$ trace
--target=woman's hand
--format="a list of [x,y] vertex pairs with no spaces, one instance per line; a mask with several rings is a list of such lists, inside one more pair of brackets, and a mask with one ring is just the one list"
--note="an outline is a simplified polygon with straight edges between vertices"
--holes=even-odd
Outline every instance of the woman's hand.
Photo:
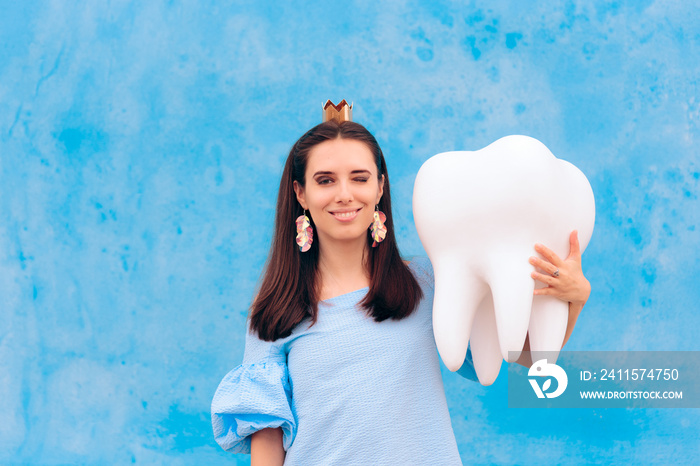
[[[540,270],[532,273],[532,278],[545,283],[547,287],[533,290],[535,295],[551,295],[569,303],[569,314],[565,336],[562,344],[562,348],[571,335],[579,315],[591,292],[590,284],[583,274],[581,266],[581,255],[577,232],[575,229],[570,235],[570,251],[568,256],[564,261],[548,248],[540,244],[535,245],[535,250],[543,256],[545,260],[535,257],[531,257],[529,262]],[[529,368],[532,364],[528,332],[520,358],[515,362]]]
[[535,250],[543,256],[545,260],[535,257],[531,257],[529,262],[540,270],[531,273],[531,277],[549,286],[534,290],[534,295],[552,295],[581,309],[588,299],[591,291],[590,283],[583,274],[581,264],[581,255],[577,232],[574,230],[570,236],[570,251],[568,257],[564,260],[558,257],[553,251],[541,244],[535,245]]

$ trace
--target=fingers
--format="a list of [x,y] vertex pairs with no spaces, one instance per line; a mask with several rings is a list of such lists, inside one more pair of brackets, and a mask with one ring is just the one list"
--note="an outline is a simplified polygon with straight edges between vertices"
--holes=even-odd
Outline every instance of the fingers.
[[553,287],[548,287],[544,288],[534,289],[534,295],[547,295],[559,297],[558,296],[560,293]]
[[549,286],[554,286],[556,283],[557,278],[551,275],[544,274],[537,272],[532,272],[531,275],[532,278],[543,283],[544,283]]
[[531,275],[532,278],[547,285],[545,288],[535,288],[533,294],[536,295],[541,295],[552,296],[566,301],[566,293],[558,279],[550,275],[533,272]]
[[535,245],[535,250],[551,263],[557,267],[560,267],[563,262],[556,253],[555,253],[550,249],[543,245],[539,243]]
[[581,254],[580,249],[577,230],[574,230],[570,235],[570,250],[568,258],[576,259],[580,259]]
[[575,229],[569,236],[570,250],[568,255],[564,261],[552,250],[539,243],[535,245],[535,249],[543,258],[530,257],[528,262],[538,269],[530,274],[532,278],[546,285],[544,288],[538,288],[534,290],[534,295],[549,295],[568,302],[585,303],[590,295],[590,284],[583,274],[581,267],[581,254],[578,233]]
[[559,277],[548,274],[546,269],[543,274],[537,271],[531,272],[531,278],[547,286],[543,288],[535,288],[534,295],[548,295],[553,296],[565,301],[584,304],[588,299],[591,287],[588,281],[579,269],[572,268],[572,261],[568,261],[560,271],[561,273]]
[[[537,243],[535,246],[535,250],[539,253],[552,264],[556,267],[552,270],[548,270],[551,273],[562,265],[564,261],[552,250],[541,244]],[[570,250],[566,260],[572,259],[580,263],[581,255],[580,246],[578,238],[578,234],[577,230],[573,230],[570,235],[569,241],[570,243]],[[544,270],[548,269],[537,265]]]
[[556,272],[559,268],[554,265],[539,258],[532,256],[529,260],[530,264],[552,275]]

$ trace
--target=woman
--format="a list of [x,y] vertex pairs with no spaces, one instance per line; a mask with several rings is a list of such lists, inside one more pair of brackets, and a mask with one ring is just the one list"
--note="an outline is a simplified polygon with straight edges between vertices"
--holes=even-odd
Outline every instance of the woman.
[[[275,231],[271,253],[258,295],[253,303],[243,364],[229,373],[218,387],[211,408],[216,439],[225,450],[251,453],[252,464],[461,464],[449,417],[432,330],[433,273],[428,259],[401,260],[393,231],[389,180],[383,155],[374,137],[358,123],[329,121],[312,128],[293,146],[285,166],[278,197]],[[572,233],[572,254],[564,262],[544,247],[538,249],[549,261],[532,258],[532,263],[546,273],[561,269],[556,281],[534,271],[533,276],[551,285],[535,293],[554,295],[571,302],[567,339],[590,290],[581,270],[576,238]],[[469,352],[464,367],[472,365]],[[312,230],[307,232],[306,217]]]

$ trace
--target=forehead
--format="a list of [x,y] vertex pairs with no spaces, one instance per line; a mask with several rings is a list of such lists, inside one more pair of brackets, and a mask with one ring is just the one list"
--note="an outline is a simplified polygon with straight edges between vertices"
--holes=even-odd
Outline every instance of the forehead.
[[315,146],[310,150],[308,159],[306,172],[312,174],[318,171],[325,171],[338,172],[358,170],[366,170],[376,173],[377,169],[373,155],[367,145],[360,141],[349,139],[334,139],[326,141]]

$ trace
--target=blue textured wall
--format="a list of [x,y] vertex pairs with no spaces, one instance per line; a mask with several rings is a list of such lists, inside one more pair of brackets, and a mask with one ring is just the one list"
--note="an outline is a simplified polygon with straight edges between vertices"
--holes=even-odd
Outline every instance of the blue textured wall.
[[[0,463],[78,463],[245,464],[249,458],[222,453],[213,441],[209,421],[209,403],[220,378],[242,359],[245,314],[267,251],[281,164],[294,140],[320,119],[320,104],[328,98],[355,101],[355,118],[373,131],[385,150],[392,180],[400,245],[405,255],[422,254],[410,211],[412,184],[420,164],[434,153],[456,149],[475,150],[508,133],[526,134],[540,139],[557,155],[576,164],[589,177],[597,199],[597,225],[583,265],[594,289],[567,350],[699,350],[698,219],[700,108],[700,20],[693,2],[652,1],[452,2],[307,2],[303,9],[280,2],[155,1],[151,2],[19,2],[2,0],[0,22]],[[685,462],[699,455],[699,410],[507,410],[505,376],[488,389],[448,373],[444,376],[454,427],[465,463]]]

